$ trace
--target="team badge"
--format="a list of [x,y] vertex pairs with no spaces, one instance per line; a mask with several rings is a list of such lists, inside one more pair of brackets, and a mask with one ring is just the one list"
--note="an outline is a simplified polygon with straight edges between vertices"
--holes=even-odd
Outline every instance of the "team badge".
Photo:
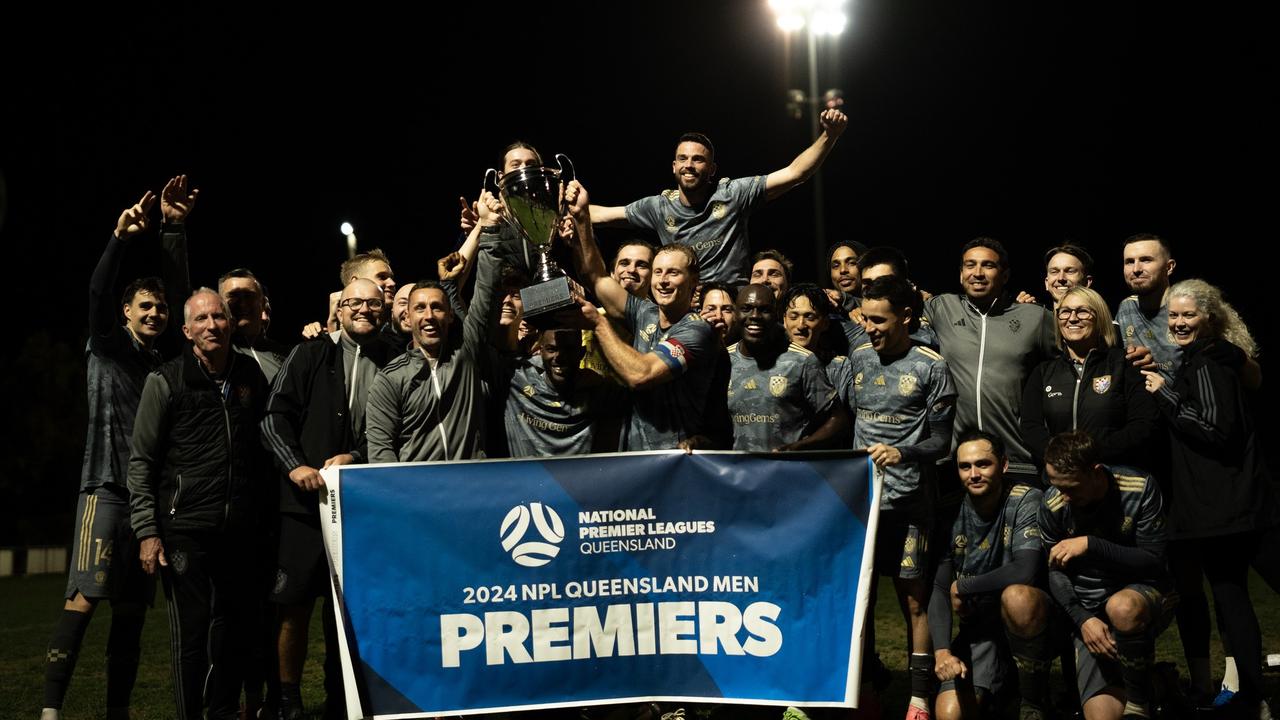
[[769,390],[771,395],[775,397],[782,397],[786,391],[788,382],[786,376],[776,375],[769,378]]
[[535,392],[534,388],[530,385],[527,385],[522,388],[522,393],[527,397],[531,398],[534,396]]
[[918,379],[915,375],[904,375],[899,378],[898,387],[899,393],[903,396],[909,396],[916,390]]
[[727,213],[727,203],[716,201],[718,202],[712,203],[711,210],[711,217],[716,220],[724,218]]
[[1021,325],[1020,320],[1016,319],[1010,319],[1009,325],[1009,329],[1011,333],[1015,333],[1019,332]]
[[234,389],[239,400],[243,402],[248,400],[251,394],[251,390],[249,386],[245,385],[239,385]]
[[94,578],[95,583],[102,586],[105,582],[106,576],[105,572],[100,570],[95,573]]
[[1105,375],[1093,379],[1092,384],[1093,389],[1096,394],[1105,394],[1110,388],[1112,383],[1112,379],[1111,375]]
[[913,553],[916,551],[917,539],[914,535],[908,535],[904,541],[903,551],[907,554]]
[[1135,335],[1135,329],[1133,325],[1127,325],[1124,331],[1125,338],[1133,338]]
[[1126,516],[1123,521],[1121,527],[1121,533],[1126,535],[1131,533],[1133,531],[1134,523],[1134,519],[1130,516]]
[[182,551],[175,551],[169,556],[169,560],[174,572],[180,575],[184,574],[188,567],[188,557],[186,553]]
[[283,569],[278,569],[275,581],[273,593],[278,595],[280,593],[284,590],[287,583],[287,575]]

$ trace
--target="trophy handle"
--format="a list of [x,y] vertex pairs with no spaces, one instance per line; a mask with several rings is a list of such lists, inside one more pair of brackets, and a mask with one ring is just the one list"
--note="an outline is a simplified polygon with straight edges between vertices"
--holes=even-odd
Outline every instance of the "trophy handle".
[[564,199],[565,187],[576,178],[576,172],[573,163],[569,157],[563,154],[556,154],[555,159],[560,169],[559,173],[560,187],[561,189],[560,212],[563,216],[567,211],[567,204]]
[[562,184],[567,184],[576,178],[576,172],[572,161],[565,154],[556,154],[555,158],[560,168],[560,172],[559,176]]
[[498,183],[498,170],[491,168],[486,170],[482,187],[496,197],[500,197],[500,189]]

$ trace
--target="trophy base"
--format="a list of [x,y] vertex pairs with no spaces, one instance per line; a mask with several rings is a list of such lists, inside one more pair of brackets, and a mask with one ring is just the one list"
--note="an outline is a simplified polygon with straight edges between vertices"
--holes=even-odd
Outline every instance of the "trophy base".
[[571,292],[567,276],[563,276],[520,289],[520,295],[523,306],[523,316],[527,319],[531,319],[557,311],[576,304]]

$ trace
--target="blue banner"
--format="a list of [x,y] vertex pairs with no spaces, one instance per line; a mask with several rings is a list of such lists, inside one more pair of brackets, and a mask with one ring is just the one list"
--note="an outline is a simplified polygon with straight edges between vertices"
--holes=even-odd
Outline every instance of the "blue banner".
[[601,455],[556,459],[342,467],[328,476],[327,537],[344,628],[350,716],[407,717],[646,700],[723,702],[854,707],[862,628],[878,498],[865,454],[846,453],[781,456],[678,452]]

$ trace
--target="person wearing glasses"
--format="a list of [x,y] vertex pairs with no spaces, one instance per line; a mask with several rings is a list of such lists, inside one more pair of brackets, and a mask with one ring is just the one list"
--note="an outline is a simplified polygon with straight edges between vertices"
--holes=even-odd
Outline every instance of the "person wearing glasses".
[[[299,686],[306,652],[310,615],[317,598],[329,596],[328,570],[321,537],[318,490],[324,485],[318,469],[329,466],[364,462],[367,457],[365,433],[365,404],[372,379],[394,353],[379,331],[387,308],[380,288],[368,279],[356,279],[344,287],[337,306],[341,327],[337,343],[324,336],[293,348],[276,377],[261,426],[262,436],[280,470],[277,556],[274,563],[272,602],[276,604],[280,621],[276,638],[279,678],[281,685],[279,716],[291,720],[302,716],[303,709]],[[344,699],[333,612],[324,612],[326,709],[335,717]]]
[[1103,462],[1146,466],[1144,449],[1156,428],[1158,410],[1150,395],[1144,391],[1142,375],[1127,359],[1105,300],[1095,291],[1081,284],[1066,291],[1055,312],[1058,353],[1032,370],[1025,383],[1021,412],[1021,435],[1038,467],[1043,467],[1045,450],[1051,437],[1066,431],[1081,430],[1089,433],[1097,443]]

